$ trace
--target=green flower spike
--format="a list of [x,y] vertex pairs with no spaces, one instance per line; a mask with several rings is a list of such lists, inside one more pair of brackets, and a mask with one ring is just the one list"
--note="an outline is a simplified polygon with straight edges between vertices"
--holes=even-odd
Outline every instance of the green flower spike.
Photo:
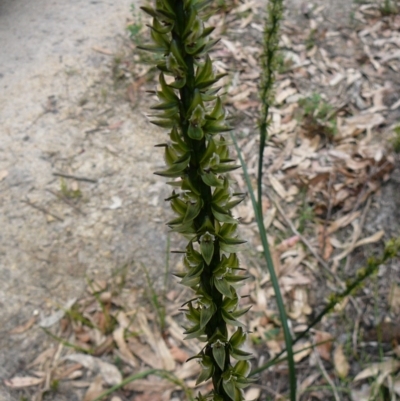
[[[182,234],[188,241],[183,257],[184,270],[176,273],[182,285],[190,287],[196,295],[185,303],[183,311],[186,317],[185,332],[186,339],[196,338],[205,344],[200,353],[192,357],[199,361],[201,369],[197,384],[212,379],[213,389],[208,395],[198,394],[197,401],[242,401],[244,388],[251,382],[248,378],[251,354],[241,350],[246,337],[240,318],[249,308],[240,309],[237,290],[245,279],[236,254],[244,241],[237,236],[238,221],[232,216],[231,209],[243,200],[244,194],[233,193],[227,173],[238,167],[229,156],[228,144],[222,134],[230,130],[225,119],[225,112],[215,84],[225,75],[216,73],[208,53],[217,41],[209,38],[213,28],[205,26],[205,14],[202,10],[209,4],[209,0],[156,0],[154,8],[143,7],[144,11],[153,18],[150,26],[153,43],[142,48],[162,55],[162,60],[157,60],[157,67],[160,71],[158,88],[156,92],[159,102],[153,106],[152,123],[169,130],[169,140],[157,146],[163,149],[166,168],[154,174],[169,178],[168,184],[175,188],[167,200],[176,216],[167,223],[171,231]],[[233,334],[229,336],[227,324],[233,326]]]

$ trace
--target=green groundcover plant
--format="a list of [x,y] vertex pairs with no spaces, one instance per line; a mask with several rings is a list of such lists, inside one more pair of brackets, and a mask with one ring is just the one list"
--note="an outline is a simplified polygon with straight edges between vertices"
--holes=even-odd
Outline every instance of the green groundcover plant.
[[[205,344],[201,352],[192,357],[198,360],[202,368],[197,384],[212,378],[213,390],[209,395],[199,394],[198,400],[244,400],[243,389],[249,385],[250,359],[252,355],[242,350],[247,335],[239,319],[249,308],[240,309],[237,288],[247,278],[240,266],[236,252],[243,241],[236,234],[238,221],[232,217],[231,209],[243,200],[244,194],[233,192],[227,173],[239,167],[230,156],[227,141],[222,134],[230,129],[226,122],[224,109],[216,85],[223,75],[215,73],[208,52],[217,41],[209,38],[213,28],[206,28],[204,22],[207,17],[203,10],[209,1],[189,0],[157,0],[155,8],[141,7],[152,18],[151,33],[153,44],[141,48],[163,55],[157,66],[160,71],[158,97],[159,103],[153,107],[152,123],[169,130],[169,140],[156,146],[164,148],[166,169],[155,173],[169,179],[168,184],[174,188],[168,200],[177,217],[167,223],[173,232],[181,233],[188,241],[183,257],[185,271],[177,273],[182,285],[192,288],[194,296],[183,305],[188,323],[185,328],[186,339],[197,338]],[[229,335],[227,325],[235,327],[233,334]]]

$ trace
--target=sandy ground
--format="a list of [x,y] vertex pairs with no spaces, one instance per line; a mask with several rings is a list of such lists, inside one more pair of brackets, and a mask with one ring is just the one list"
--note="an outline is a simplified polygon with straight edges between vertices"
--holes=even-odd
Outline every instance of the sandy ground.
[[[133,109],[123,97],[115,96],[111,74],[112,56],[94,51],[96,47],[115,51],[126,34],[125,28],[132,0],[111,1],[55,0],[1,0],[0,5],[0,293],[0,401],[12,399],[3,387],[3,379],[10,378],[28,363],[45,337],[39,328],[28,335],[8,336],[10,330],[37,314],[39,319],[57,305],[79,295],[86,284],[85,277],[104,276],[132,261],[146,263],[154,276],[164,261],[165,235],[162,201],[168,189],[151,173],[162,164],[162,158],[152,148],[161,138],[160,132],[153,131],[140,108]],[[88,178],[96,182],[65,179],[54,176],[55,171]],[[54,193],[73,197],[74,190],[82,198],[69,200],[75,207],[56,197]]]

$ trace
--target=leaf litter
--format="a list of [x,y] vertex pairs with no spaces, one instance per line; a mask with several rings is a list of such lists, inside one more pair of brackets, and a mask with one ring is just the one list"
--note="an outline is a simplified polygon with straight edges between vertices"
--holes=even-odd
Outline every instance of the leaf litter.
[[[354,54],[348,58],[338,52],[340,34],[331,26],[324,26],[322,8],[311,12],[309,27],[303,32],[290,20],[283,20],[281,63],[276,83],[275,104],[271,109],[271,123],[264,163],[267,202],[263,205],[266,226],[270,229],[269,242],[294,332],[300,332],[315,311],[317,300],[313,294],[316,282],[326,281],[329,289],[342,285],[345,278],[338,277],[338,269],[357,248],[379,243],[384,236],[384,229],[365,236],[363,228],[372,198],[389,179],[396,161],[383,138],[400,116],[400,99],[393,87],[400,84],[391,73],[398,72],[400,15],[382,18],[376,5],[357,5],[353,14],[359,25],[357,29],[343,34]],[[152,368],[172,373],[174,380],[151,376],[127,384],[117,391],[125,395],[134,392],[138,400],[156,399],[169,400],[178,391],[185,395],[184,388],[194,389],[199,367],[194,361],[185,361],[202,346],[195,341],[184,343],[179,318],[169,308],[164,331],[159,329],[155,311],[138,300],[143,294],[130,293],[126,287],[124,297],[117,293],[110,280],[95,280],[88,286],[87,297],[70,302],[50,316],[42,319],[41,326],[51,328],[55,337],[64,342],[59,347],[43,351],[29,367],[27,376],[16,376],[3,383],[10,388],[38,387],[37,398],[50,387],[49,380],[67,381],[84,390],[83,400],[95,400],[104,388],[121,383],[124,377]],[[248,128],[256,126],[260,104],[258,97],[259,61],[262,50],[259,45],[262,32],[259,2],[247,1],[232,5],[230,12],[211,17],[210,23],[216,25],[216,32],[227,31],[214,52],[218,73],[234,72],[222,82],[226,90],[225,101],[235,120],[240,121],[239,144],[247,161],[249,173],[255,177],[257,169],[257,138]],[[295,345],[295,357],[301,372],[299,396],[305,398],[310,386],[328,383],[334,386],[354,372],[342,341],[330,332],[326,320],[320,329],[313,331],[313,341],[306,340]],[[258,257],[245,254],[243,260],[254,279],[243,288],[243,293],[254,306],[248,316],[250,335],[249,351],[259,354],[257,343],[265,345],[270,358],[282,351],[284,346],[280,323],[272,306],[273,292],[268,275],[261,269]],[[381,384],[400,396],[397,360],[392,356],[384,361],[370,364],[353,378],[352,399],[362,400],[375,394]],[[240,216],[244,232],[249,235],[253,249],[260,250],[251,202],[245,201],[234,211]],[[145,85],[150,69],[139,62],[132,64],[129,60],[121,64],[138,80],[128,87],[128,99],[135,105],[137,86]],[[399,316],[398,285],[393,284],[387,298],[393,313]],[[16,335],[30,329],[37,321],[33,318],[10,332]],[[231,173],[241,191],[247,191],[243,177],[238,171]],[[278,365],[265,375],[262,380],[285,375]],[[259,387],[251,387],[246,393],[255,399],[261,395]],[[324,277],[318,265],[328,267],[335,279]],[[358,388],[356,383],[375,377],[375,386],[364,383]],[[321,390],[312,392],[317,399],[327,394]],[[316,357],[323,373],[315,372]],[[384,340],[397,340],[395,333]],[[304,368],[308,357],[310,368]],[[114,198],[111,208],[119,202]],[[0,180],[8,173],[3,170]]]

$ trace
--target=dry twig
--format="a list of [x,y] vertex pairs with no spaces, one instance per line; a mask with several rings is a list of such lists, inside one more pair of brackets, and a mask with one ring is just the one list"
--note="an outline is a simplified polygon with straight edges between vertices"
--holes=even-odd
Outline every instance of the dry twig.
[[38,206],[30,201],[31,200],[27,199],[25,200],[21,200],[21,202],[25,203],[38,210],[45,214],[49,215],[58,220],[62,222],[64,221],[64,219],[55,214],[40,206]]

